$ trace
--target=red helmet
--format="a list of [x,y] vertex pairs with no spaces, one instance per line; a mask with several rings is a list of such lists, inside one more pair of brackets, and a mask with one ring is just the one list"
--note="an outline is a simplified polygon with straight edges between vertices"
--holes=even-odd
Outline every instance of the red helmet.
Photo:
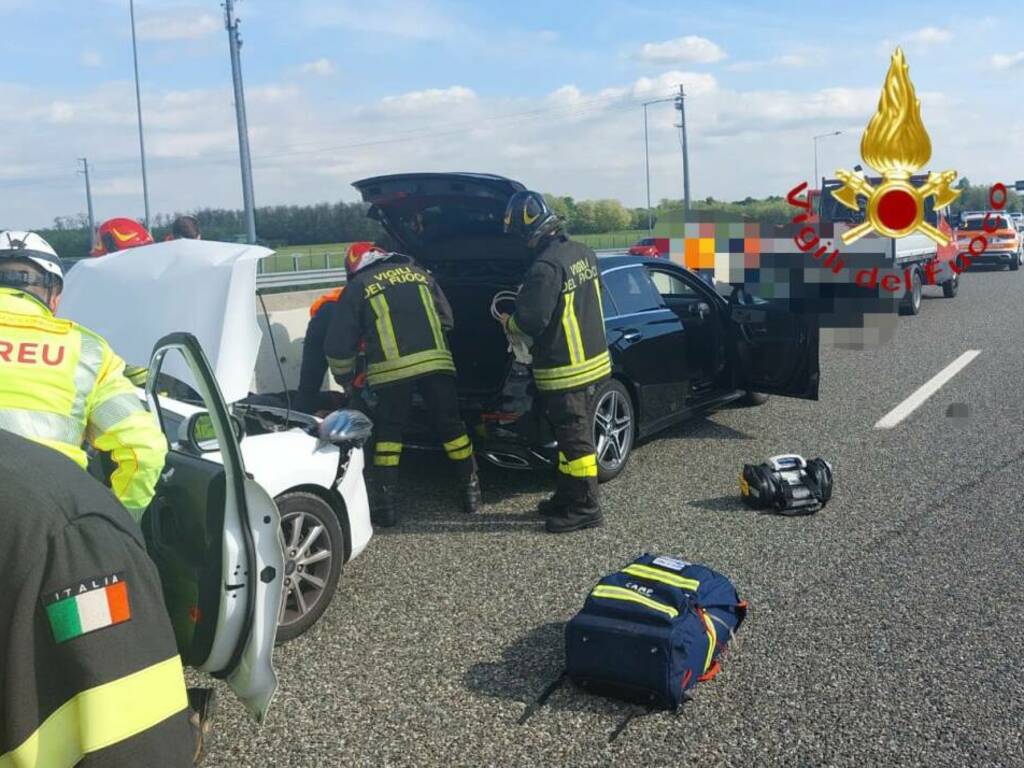
[[102,256],[113,252],[154,243],[152,235],[143,225],[133,219],[121,217],[107,220],[98,228],[96,240],[90,252],[90,256]]
[[350,278],[358,272],[371,264],[387,258],[391,255],[370,241],[360,241],[350,245],[346,255],[345,264],[347,274]]

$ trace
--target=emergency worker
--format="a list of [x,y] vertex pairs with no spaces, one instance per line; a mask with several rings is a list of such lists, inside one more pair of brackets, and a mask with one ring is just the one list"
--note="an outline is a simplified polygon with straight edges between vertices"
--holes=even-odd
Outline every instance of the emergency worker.
[[183,215],[177,217],[173,222],[170,235],[170,239],[202,239],[198,220],[195,216],[187,215]]
[[538,512],[547,518],[546,529],[553,533],[567,532],[600,525],[597,468],[591,411],[596,386],[611,375],[611,363],[607,345],[601,301],[601,285],[596,257],[590,248],[569,239],[559,218],[550,210],[541,194],[524,190],[511,196],[504,216],[504,231],[520,239],[534,256],[517,298],[515,314],[501,316],[506,329],[532,337],[533,377],[558,441],[559,459],[556,493],[539,504]]
[[97,230],[97,236],[89,256],[100,256],[131,248],[152,244],[154,240],[150,232],[141,223],[129,218],[120,217],[107,220],[101,224]]
[[409,257],[377,248],[370,243],[355,243],[346,254],[348,282],[335,307],[325,342],[325,350],[332,373],[346,386],[354,377],[360,340],[364,341],[368,382],[378,399],[374,414],[373,484],[375,501],[372,507],[374,521],[381,526],[395,525],[398,518],[395,497],[404,428],[411,412],[413,392],[419,391],[433,420],[442,443],[462,482],[462,502],[465,513],[478,513],[481,501],[473,447],[459,412],[455,384],[455,368],[445,335],[454,325],[450,304],[429,272],[415,265]]
[[131,384],[124,376],[124,364],[103,338],[69,320],[55,317],[63,285],[62,262],[49,244],[36,233],[17,231],[0,232],[0,428],[24,436],[62,453],[85,470],[88,460],[81,444],[86,440],[97,450],[107,452],[117,467],[111,477],[112,490],[137,522],[151,500],[166,456],[167,442],[155,417],[144,408]]
[[324,349],[324,343],[337,303],[345,287],[338,287],[317,298],[310,307],[310,317],[303,342],[303,350],[301,362],[296,409],[308,413],[315,413],[319,408],[321,391],[328,364]]
[[106,489],[62,455],[0,429],[0,562],[5,570],[0,594],[0,765],[4,768],[135,768],[142,766],[190,767],[200,747],[201,720],[196,716],[191,727],[183,672],[156,567],[147,554],[141,532]]

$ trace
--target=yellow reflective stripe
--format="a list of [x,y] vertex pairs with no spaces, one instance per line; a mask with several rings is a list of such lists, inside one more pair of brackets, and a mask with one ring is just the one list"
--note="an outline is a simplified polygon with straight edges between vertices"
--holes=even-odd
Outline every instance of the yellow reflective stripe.
[[585,362],[585,357],[580,330],[574,310],[574,291],[570,291],[564,294],[564,307],[562,319],[562,323],[566,338],[571,365],[578,365]]
[[333,373],[342,374],[349,373],[355,369],[356,363],[356,357],[340,359],[328,357],[326,359]]
[[450,441],[443,443],[444,448],[449,451],[455,449],[463,447],[470,444],[470,439],[467,434],[464,434]]
[[609,351],[605,350],[594,357],[579,364],[573,364],[552,368],[534,369],[534,375],[536,379],[545,380],[551,380],[571,376],[590,371],[605,364],[610,363],[610,356]]
[[[589,363],[575,371],[570,370],[571,366],[554,369],[534,370],[534,380],[539,391],[556,391],[569,389],[582,386],[607,377],[611,374],[611,363],[609,355],[605,351],[593,363]],[[558,375],[552,375],[555,371]]]
[[79,693],[56,710],[28,738],[12,751],[0,756],[0,768],[72,768],[86,755],[130,738],[158,724],[187,708],[187,699],[181,663],[178,655],[135,673]]
[[381,384],[399,380],[435,371],[455,372],[455,367],[450,352],[433,349],[407,355],[395,360],[372,363],[368,366],[368,376],[371,384]]
[[374,455],[374,466],[400,466],[400,455]]
[[597,467],[596,454],[591,454],[572,460],[563,460],[560,457],[559,471],[574,477],[597,477]]
[[377,294],[370,299],[370,304],[376,316],[376,328],[384,356],[388,360],[399,358],[399,353],[389,308],[385,296],[381,294]]
[[661,569],[641,564],[635,563],[622,569],[623,573],[645,579],[656,581],[695,592],[701,584],[698,580],[684,577],[667,572]]
[[419,287],[420,296],[430,325],[432,330],[436,348],[440,350],[446,350],[447,346],[446,342],[434,301],[429,289],[426,285],[421,284]]
[[49,412],[10,408],[2,408],[0,412],[0,428],[33,440],[40,441],[44,440],[65,443],[76,448],[81,444],[84,430],[81,423],[71,417]]
[[403,448],[403,444],[399,442],[378,441],[375,445],[375,452],[387,452],[400,453]]
[[467,459],[473,454],[473,448],[471,444],[461,449],[451,450],[447,452],[449,459],[456,461]]
[[712,617],[705,611],[701,608],[700,614],[707,630],[709,642],[704,669],[703,671],[707,672],[711,665],[715,648],[717,644],[717,634]]
[[633,602],[663,613],[672,618],[678,617],[678,612],[674,607],[666,605],[626,588],[609,585],[598,585],[590,592],[593,597]]

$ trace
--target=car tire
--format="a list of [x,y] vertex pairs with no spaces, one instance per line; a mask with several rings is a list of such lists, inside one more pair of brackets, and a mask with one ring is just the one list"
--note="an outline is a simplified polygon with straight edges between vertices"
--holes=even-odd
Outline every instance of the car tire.
[[342,570],[345,548],[345,536],[334,508],[317,494],[301,491],[290,491],[275,499],[280,512],[285,559],[285,581],[278,621],[276,640],[278,644],[290,641],[303,634],[318,621],[331,602]]
[[748,391],[734,403],[739,407],[756,407],[764,404],[770,399],[770,395],[763,393]]
[[943,297],[947,298],[953,298],[957,295],[959,288],[959,275],[954,275],[952,279],[948,280],[942,284]]
[[911,289],[906,292],[905,296],[900,305],[899,311],[900,315],[917,316],[920,312],[922,297],[922,282],[919,270],[913,269],[911,279]]
[[1019,253],[1013,256],[1009,261],[1009,271],[1019,271],[1021,264],[1021,254]]
[[598,473],[598,481],[602,483],[612,480],[623,471],[631,454],[635,439],[636,430],[634,405],[629,392],[621,382],[615,379],[609,379],[599,386],[594,396],[591,408],[591,420],[597,457]]

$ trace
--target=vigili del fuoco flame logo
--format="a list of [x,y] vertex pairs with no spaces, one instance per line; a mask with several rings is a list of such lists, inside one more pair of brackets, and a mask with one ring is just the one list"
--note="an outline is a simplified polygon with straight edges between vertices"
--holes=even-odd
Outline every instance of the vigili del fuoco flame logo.
[[861,141],[861,154],[865,162],[882,174],[882,182],[876,187],[861,173],[838,169],[835,176],[845,184],[834,193],[834,198],[848,208],[859,210],[857,195],[867,197],[866,221],[843,233],[841,239],[847,245],[873,231],[888,237],[899,238],[915,232],[923,233],[942,246],[949,243],[948,236],[924,220],[924,202],[927,197],[934,196],[934,210],[948,207],[961,193],[949,186],[957,177],[956,171],[930,172],[927,181],[917,188],[910,181],[911,175],[923,167],[931,157],[931,141],[920,116],[920,104],[909,76],[909,68],[901,49],[896,48],[883,87],[877,111],[868,124]]

